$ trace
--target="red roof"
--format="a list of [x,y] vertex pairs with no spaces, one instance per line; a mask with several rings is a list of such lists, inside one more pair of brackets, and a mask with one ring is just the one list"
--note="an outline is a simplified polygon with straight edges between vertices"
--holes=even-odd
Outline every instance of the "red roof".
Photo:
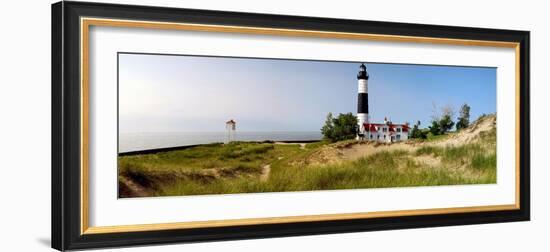
[[389,124],[371,123],[364,123],[363,125],[366,131],[377,131],[376,128],[376,127],[385,126],[389,126],[389,132],[395,132],[395,128],[397,127],[401,127],[403,133],[404,132],[408,132],[409,128],[410,127],[406,124]]

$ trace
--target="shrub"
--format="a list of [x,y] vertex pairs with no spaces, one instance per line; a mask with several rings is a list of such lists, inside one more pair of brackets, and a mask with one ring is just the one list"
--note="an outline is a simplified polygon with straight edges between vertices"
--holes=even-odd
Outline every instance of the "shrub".
[[355,138],[357,133],[357,117],[350,112],[345,114],[339,114],[337,118],[333,118],[332,113],[329,113],[326,118],[325,125],[321,128],[321,132],[326,140],[330,140],[332,142]]

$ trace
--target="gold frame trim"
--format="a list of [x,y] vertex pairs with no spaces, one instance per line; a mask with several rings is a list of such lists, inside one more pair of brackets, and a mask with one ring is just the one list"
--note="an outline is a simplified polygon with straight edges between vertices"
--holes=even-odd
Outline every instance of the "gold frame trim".
[[[81,58],[81,179],[81,203],[81,227],[80,231],[81,235],[92,234],[168,230],[181,229],[234,226],[239,225],[274,224],[284,223],[358,219],[403,216],[428,215],[509,210],[515,210],[520,209],[520,124],[519,120],[520,112],[520,98],[519,94],[520,86],[520,43],[510,42],[427,37],[335,32],[311,30],[303,30],[268,28],[241,26],[208,25],[202,24],[141,21],[114,19],[88,18],[80,18]],[[135,28],[214,32],[262,35],[289,36],[342,39],[419,43],[442,44],[468,46],[479,46],[511,48],[515,49],[516,103],[516,175],[515,204],[427,209],[387,211],[355,213],[331,214],[259,218],[182,222],[150,224],[139,224],[115,226],[107,226],[89,227],[89,220],[89,30],[90,26],[128,27]]]

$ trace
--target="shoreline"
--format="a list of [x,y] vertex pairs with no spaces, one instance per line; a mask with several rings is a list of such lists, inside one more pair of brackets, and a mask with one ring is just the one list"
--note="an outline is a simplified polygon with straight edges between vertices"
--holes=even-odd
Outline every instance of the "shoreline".
[[[188,149],[195,147],[213,144],[224,144],[221,142],[214,142],[212,143],[198,144],[181,146],[167,147],[158,148],[141,150],[121,152],[118,153],[117,157],[135,155],[152,154],[165,152]],[[298,144],[313,143],[323,141],[321,140],[283,140],[279,141],[271,140],[264,140],[262,141],[233,141],[235,142],[258,143],[271,143],[275,144],[277,143],[294,144]]]

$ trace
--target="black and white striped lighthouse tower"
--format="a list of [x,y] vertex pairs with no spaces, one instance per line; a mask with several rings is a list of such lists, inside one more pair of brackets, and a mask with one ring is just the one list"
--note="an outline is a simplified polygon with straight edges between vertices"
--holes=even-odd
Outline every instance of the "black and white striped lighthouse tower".
[[368,82],[369,76],[366,70],[366,66],[364,64],[360,64],[359,71],[357,75],[358,83],[358,103],[357,112],[358,126],[359,132],[358,138],[364,135],[364,124],[369,122],[368,109]]

